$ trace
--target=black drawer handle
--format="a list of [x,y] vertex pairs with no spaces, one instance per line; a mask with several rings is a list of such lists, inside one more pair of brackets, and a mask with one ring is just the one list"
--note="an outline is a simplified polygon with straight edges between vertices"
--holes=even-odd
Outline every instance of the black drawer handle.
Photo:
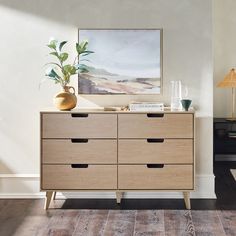
[[161,138],[157,139],[159,138],[150,138],[146,140],[148,141],[146,142],[151,143],[163,143],[164,141],[164,139],[159,139]]
[[71,142],[74,143],[88,143],[88,139],[71,139]]
[[164,164],[147,164],[147,168],[164,168]]
[[162,113],[151,113],[147,114],[147,117],[150,118],[159,118],[164,117],[164,114]]
[[71,164],[71,167],[74,168],[88,168],[88,164]]
[[80,113],[73,113],[70,115],[74,118],[84,118],[88,117],[88,114]]

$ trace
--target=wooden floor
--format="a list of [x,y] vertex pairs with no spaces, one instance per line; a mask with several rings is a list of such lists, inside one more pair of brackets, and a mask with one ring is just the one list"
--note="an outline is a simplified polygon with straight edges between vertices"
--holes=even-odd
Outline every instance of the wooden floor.
[[162,235],[171,236],[185,235],[210,236],[236,236],[236,184],[229,170],[236,167],[236,163],[214,163],[214,173],[216,177],[215,186],[217,199],[191,199],[192,211],[185,210],[184,201],[181,199],[123,199],[121,205],[117,205],[115,199],[79,199],[57,200],[51,204],[52,209],[44,212],[43,208],[44,203],[43,199],[34,200],[30,199],[18,200],[0,199],[0,236],[59,236],[68,236],[72,235],[89,236],[123,236],[121,235],[152,236]]
[[214,165],[215,185],[215,191],[217,198],[216,207],[222,209],[232,209],[236,210],[236,182],[233,176],[230,171],[230,169],[236,169],[236,162],[225,162],[221,161],[219,162],[215,162]]
[[190,211],[186,210],[125,210],[115,209],[111,210],[103,209],[64,209],[65,204],[64,200],[57,200],[52,205],[53,209],[46,211],[43,210],[43,200],[26,200],[0,200],[0,236],[31,236],[36,235],[49,236],[65,236],[70,235],[93,236],[105,235],[103,236],[124,235],[128,236],[131,235],[143,236],[164,235],[170,236],[187,235],[213,235],[220,236],[229,235],[231,236],[236,235],[236,211],[224,210],[194,210]]

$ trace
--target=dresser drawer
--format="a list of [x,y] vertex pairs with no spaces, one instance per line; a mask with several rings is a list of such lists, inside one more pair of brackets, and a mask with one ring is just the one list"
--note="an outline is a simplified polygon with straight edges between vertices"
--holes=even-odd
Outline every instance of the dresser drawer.
[[145,164],[152,163],[175,164],[181,163],[184,164],[193,164],[193,139],[120,139],[118,146],[118,162],[122,164]]
[[42,115],[42,138],[116,138],[117,134],[117,114],[91,114],[79,113],[73,114],[75,113],[69,114],[46,114],[48,113]]
[[[117,165],[90,165],[86,168],[83,166],[73,166],[74,168],[70,165],[42,165],[42,189],[45,190],[49,189],[52,190],[73,190],[78,189],[85,190],[89,189],[94,190],[99,189],[103,190],[110,189],[117,189]],[[82,167],[84,168],[77,168]]]
[[119,123],[118,130],[119,138],[193,138],[193,114],[173,114],[165,113],[163,114],[119,114],[118,117]]
[[[193,165],[166,165],[162,168],[148,168],[147,165],[120,165],[118,168],[118,185],[119,189],[135,189],[139,190],[144,189],[142,190],[148,189],[153,190],[157,189],[164,190],[188,190],[193,189]],[[154,166],[148,166],[151,167],[156,167]]]
[[42,139],[42,163],[55,164],[71,164],[75,163],[98,164],[117,164],[117,139]]

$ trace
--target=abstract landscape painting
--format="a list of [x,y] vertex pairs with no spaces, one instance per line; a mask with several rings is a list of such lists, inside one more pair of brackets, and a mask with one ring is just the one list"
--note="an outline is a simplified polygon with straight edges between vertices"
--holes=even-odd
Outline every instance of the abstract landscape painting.
[[81,74],[79,76],[78,90],[80,94],[160,94],[161,90],[161,60],[161,29],[149,29],[145,30],[139,29],[125,29],[115,30],[111,29],[107,30],[104,29],[100,30],[84,29],[79,31],[79,41],[88,40],[89,44],[89,50],[94,51],[94,53],[88,56],[88,61],[83,61],[84,64],[89,67],[89,72]]

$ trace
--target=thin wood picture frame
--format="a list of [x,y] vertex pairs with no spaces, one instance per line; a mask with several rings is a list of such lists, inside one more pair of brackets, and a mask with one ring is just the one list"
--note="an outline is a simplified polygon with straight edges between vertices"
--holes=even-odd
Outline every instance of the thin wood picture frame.
[[[95,60],[93,54],[87,58],[93,63],[85,63],[91,68],[91,72],[83,74],[79,74],[78,79],[78,93],[81,95],[163,95],[163,28],[135,29],[101,29],[83,28],[78,30],[78,43],[86,39],[89,41],[89,45],[88,49],[94,51],[94,55],[97,53]],[[122,46],[126,40],[119,45],[119,37],[123,38],[122,33],[129,35],[130,38],[134,37],[132,34],[142,35],[142,33],[148,33],[147,40],[149,37],[150,42],[154,42],[153,45],[159,45],[159,47],[156,51],[152,49],[152,57],[155,57],[155,52],[159,52],[156,62],[145,62],[145,53],[148,54],[148,49],[153,47],[148,45],[145,52],[145,45],[143,49],[144,53],[139,51],[140,55],[144,54],[144,64],[151,65],[155,65],[160,68],[153,67],[153,72],[156,71],[158,75],[157,81],[155,81],[155,77],[148,78],[148,76],[145,76],[145,72],[141,72],[142,76],[140,77],[136,76],[125,76],[115,73],[120,70],[105,64],[105,68],[102,68],[103,64],[101,63],[94,70],[94,66],[98,62],[103,62],[106,60],[100,60],[99,57],[103,57],[100,49],[96,50],[96,46],[98,46],[102,39],[98,37],[104,38],[110,31],[113,35],[113,38],[106,37],[106,45],[111,44],[110,47],[114,53],[115,48],[112,48],[112,43],[116,46]],[[160,36],[156,43],[155,40],[151,39],[151,34],[155,35],[155,33]],[[123,70],[125,66],[121,62],[121,67],[120,71],[125,72],[127,68]],[[112,42],[116,33],[119,35],[118,39]],[[132,58],[132,50],[135,51],[135,47],[131,46],[130,53]],[[135,69],[135,59],[130,65]],[[136,44],[141,44],[142,40],[136,40]],[[147,69],[146,68],[147,73],[151,74],[151,70]],[[119,54],[125,55],[126,51]],[[110,65],[114,64],[114,62],[109,62]],[[143,44],[147,43],[144,39]],[[115,61],[120,57],[116,57]],[[145,34],[142,38],[145,39]],[[133,72],[131,70],[128,74]],[[82,33],[86,33],[83,36]],[[115,57],[112,53],[112,57]],[[110,69],[110,71],[106,69]]]

